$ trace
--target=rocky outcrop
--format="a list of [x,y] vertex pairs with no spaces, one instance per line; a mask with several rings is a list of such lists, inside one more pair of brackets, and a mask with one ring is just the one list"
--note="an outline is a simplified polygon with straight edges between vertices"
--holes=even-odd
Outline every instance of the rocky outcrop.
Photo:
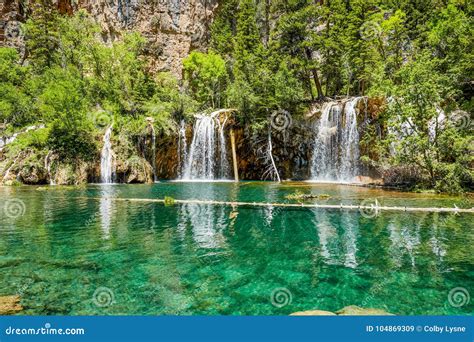
[[[104,42],[109,43],[122,37],[123,33],[129,30],[138,31],[147,39],[146,50],[152,71],[170,71],[180,79],[182,75],[182,59],[195,49],[202,49],[206,47],[209,36],[209,28],[218,5],[218,0],[108,0],[104,1],[98,0],[52,0],[59,12],[70,15],[81,9],[86,10],[95,20],[101,28],[101,35]],[[0,5],[0,44],[15,46],[24,51],[24,46],[19,24],[26,19],[28,10],[31,5],[30,1],[10,0],[4,0]]]

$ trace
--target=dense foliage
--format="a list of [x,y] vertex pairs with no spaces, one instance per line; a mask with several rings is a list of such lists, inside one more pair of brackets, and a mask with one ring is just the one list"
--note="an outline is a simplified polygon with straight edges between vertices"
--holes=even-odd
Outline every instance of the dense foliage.
[[457,192],[473,185],[472,125],[473,61],[473,2],[461,0],[396,0],[222,0],[211,28],[208,51],[193,52],[183,60],[184,79],[179,81],[169,74],[153,75],[147,71],[147,61],[142,55],[145,39],[135,33],[129,33],[107,46],[100,40],[99,29],[84,11],[65,18],[55,12],[47,0],[42,0],[34,7],[24,27],[27,52],[27,61],[20,61],[14,49],[0,48],[0,120],[18,127],[41,121],[51,125],[47,141],[51,148],[69,158],[90,156],[94,150],[94,134],[113,122],[140,130],[144,127],[144,116],[152,116],[163,131],[172,131],[175,122],[196,110],[223,107],[238,108],[241,122],[256,127],[264,127],[272,110],[284,109],[296,116],[301,115],[310,102],[328,97],[366,95],[384,99],[385,107],[374,120],[387,131],[373,145],[377,158],[364,156],[363,160],[383,169],[400,166],[419,170],[416,182],[419,186]]

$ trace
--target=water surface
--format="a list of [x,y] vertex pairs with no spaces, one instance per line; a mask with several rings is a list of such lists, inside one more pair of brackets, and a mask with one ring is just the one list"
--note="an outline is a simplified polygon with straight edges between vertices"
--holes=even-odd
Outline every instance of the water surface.
[[[474,307],[472,302],[459,307],[449,304],[448,295],[453,288],[461,287],[474,294],[473,214],[459,214],[384,212],[370,218],[358,211],[275,207],[239,207],[187,204],[166,206],[160,203],[121,201],[114,198],[134,198],[153,199],[168,196],[178,199],[198,199],[255,202],[289,202],[284,196],[298,190],[304,193],[327,194],[332,197],[315,203],[359,204],[365,200],[377,200],[384,205],[472,207],[472,201],[455,197],[394,192],[328,184],[245,182],[237,183],[185,183],[166,182],[150,185],[92,185],[80,188],[60,187],[0,187],[0,295],[20,294],[25,308],[22,314],[53,315],[135,314],[146,315],[174,314],[181,315],[284,315],[297,311],[315,309],[334,311],[348,305],[380,308],[399,315],[428,314],[471,314]],[[281,303],[274,298],[277,292],[285,294]]]

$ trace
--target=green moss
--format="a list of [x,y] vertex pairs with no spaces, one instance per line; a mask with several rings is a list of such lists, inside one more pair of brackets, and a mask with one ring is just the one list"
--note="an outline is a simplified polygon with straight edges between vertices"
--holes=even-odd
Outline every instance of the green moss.
[[175,203],[175,199],[171,197],[167,196],[165,196],[164,201],[165,206],[173,206]]

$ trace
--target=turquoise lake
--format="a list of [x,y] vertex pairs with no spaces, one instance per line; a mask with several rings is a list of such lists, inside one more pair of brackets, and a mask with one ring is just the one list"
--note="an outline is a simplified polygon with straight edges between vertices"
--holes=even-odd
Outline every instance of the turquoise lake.
[[380,204],[419,207],[473,207],[473,199],[427,194],[405,193],[331,184],[251,182],[230,183],[197,183],[164,182],[151,185],[91,185],[84,187],[0,187],[0,296],[19,294],[25,315],[285,315],[298,311],[317,309],[335,311],[349,305],[382,309],[397,315],[469,315],[474,311],[474,299],[459,306],[450,302],[449,294],[453,289],[463,288],[472,296],[474,292],[474,214],[382,211],[372,217],[356,210],[180,204],[165,205],[157,202],[125,201],[121,199],[160,199],[164,198],[283,203],[290,202],[285,196],[296,192],[330,195],[328,199],[313,200],[307,203],[359,204],[365,200],[377,200]]

